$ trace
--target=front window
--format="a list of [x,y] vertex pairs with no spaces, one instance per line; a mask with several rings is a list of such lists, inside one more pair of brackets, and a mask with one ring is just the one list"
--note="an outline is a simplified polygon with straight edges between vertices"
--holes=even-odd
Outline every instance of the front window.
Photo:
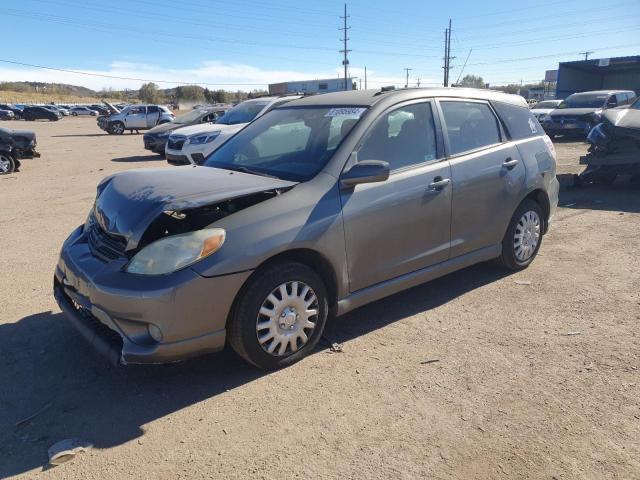
[[277,177],[282,179],[294,181],[305,181],[311,179],[324,167],[343,140],[355,125],[366,109],[361,108],[301,107],[283,107],[266,114],[242,130],[209,156],[203,164],[207,166]]
[[634,103],[630,106],[630,108],[638,110],[640,110],[640,98],[637,98]]
[[561,109],[572,108],[602,108],[607,100],[608,96],[605,94],[572,94],[560,103],[561,104],[557,107]]
[[436,137],[433,115],[430,103],[418,103],[401,107],[381,116],[367,133],[358,151],[358,161],[371,160],[379,160],[386,161],[392,171],[434,160],[437,158]]
[[215,122],[221,124],[231,125],[247,123],[251,122],[270,102],[268,101],[246,101],[229,110]]

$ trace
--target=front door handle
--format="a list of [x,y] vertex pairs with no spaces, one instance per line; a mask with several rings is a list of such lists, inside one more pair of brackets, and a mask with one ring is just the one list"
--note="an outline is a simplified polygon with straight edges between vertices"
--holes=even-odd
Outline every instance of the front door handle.
[[444,178],[437,176],[439,177],[435,177],[433,182],[429,184],[429,190],[441,191],[443,189],[447,186],[449,185],[451,180],[448,178],[442,179]]
[[513,159],[510,157],[509,157],[504,161],[503,166],[510,170],[514,168],[518,163],[519,162],[517,159]]

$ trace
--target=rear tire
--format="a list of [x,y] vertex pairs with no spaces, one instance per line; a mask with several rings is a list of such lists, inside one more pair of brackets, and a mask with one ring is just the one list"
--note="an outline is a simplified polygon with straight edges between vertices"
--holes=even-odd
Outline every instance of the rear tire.
[[527,268],[535,258],[541,246],[543,237],[545,218],[541,206],[536,202],[530,199],[525,199],[517,208],[512,217],[502,242],[502,255],[496,259],[501,266],[514,271],[521,270]]
[[3,175],[13,173],[16,169],[16,164],[14,160],[10,155],[4,154],[0,154],[0,175]]
[[328,303],[325,285],[319,275],[313,270],[305,265],[295,262],[288,261],[278,263],[256,272],[239,293],[227,326],[227,337],[230,344],[237,354],[256,367],[264,369],[278,369],[292,364],[302,359],[312,351],[321,337],[328,317]]

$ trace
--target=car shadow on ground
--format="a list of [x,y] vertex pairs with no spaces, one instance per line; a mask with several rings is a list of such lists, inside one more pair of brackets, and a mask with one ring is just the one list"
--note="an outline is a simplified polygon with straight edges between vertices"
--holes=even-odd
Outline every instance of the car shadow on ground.
[[617,185],[588,185],[584,187],[568,189],[560,192],[559,207],[571,209],[612,211],[630,213],[640,213],[640,185]]
[[124,157],[113,158],[111,161],[113,162],[124,163],[147,162],[148,161],[165,161],[165,156],[157,154],[152,155],[139,155]]
[[86,134],[75,134],[55,135],[51,135],[51,138],[55,138],[76,137],[100,137],[109,136],[109,134],[105,132],[104,133]]
[[[36,468],[43,468],[47,461],[47,449],[54,443],[65,438],[78,437],[93,443],[96,448],[111,448],[144,435],[144,426],[155,420],[269,374],[248,366],[229,350],[169,366],[114,368],[91,349],[66,321],[61,313],[43,312],[23,318],[15,323],[0,324],[0,478],[6,478]],[[316,352],[324,351],[330,342],[344,343],[415,314],[433,309],[465,293],[504,277],[510,273],[489,263],[474,266],[370,304],[330,322]],[[35,418],[20,423],[37,412]]]

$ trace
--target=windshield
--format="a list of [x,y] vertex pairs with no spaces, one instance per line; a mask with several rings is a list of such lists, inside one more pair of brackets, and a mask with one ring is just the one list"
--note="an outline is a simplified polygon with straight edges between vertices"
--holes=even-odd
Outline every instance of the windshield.
[[334,108],[324,107],[285,107],[271,111],[246,127],[210,155],[204,163],[205,166],[221,168],[265,175],[293,181],[305,181],[311,179],[324,167],[343,140],[357,123],[366,108]]
[[558,108],[603,108],[608,96],[605,94],[572,94],[564,100],[561,103]]
[[246,101],[229,110],[215,122],[221,124],[233,125],[251,122],[271,101]]
[[208,112],[205,110],[192,110],[192,111],[184,114],[178,117],[174,121],[174,123],[183,124],[188,124],[196,121],[202,116]]
[[556,108],[558,104],[557,102],[549,101],[542,101],[544,102],[540,102],[534,106],[534,109],[551,109]]

